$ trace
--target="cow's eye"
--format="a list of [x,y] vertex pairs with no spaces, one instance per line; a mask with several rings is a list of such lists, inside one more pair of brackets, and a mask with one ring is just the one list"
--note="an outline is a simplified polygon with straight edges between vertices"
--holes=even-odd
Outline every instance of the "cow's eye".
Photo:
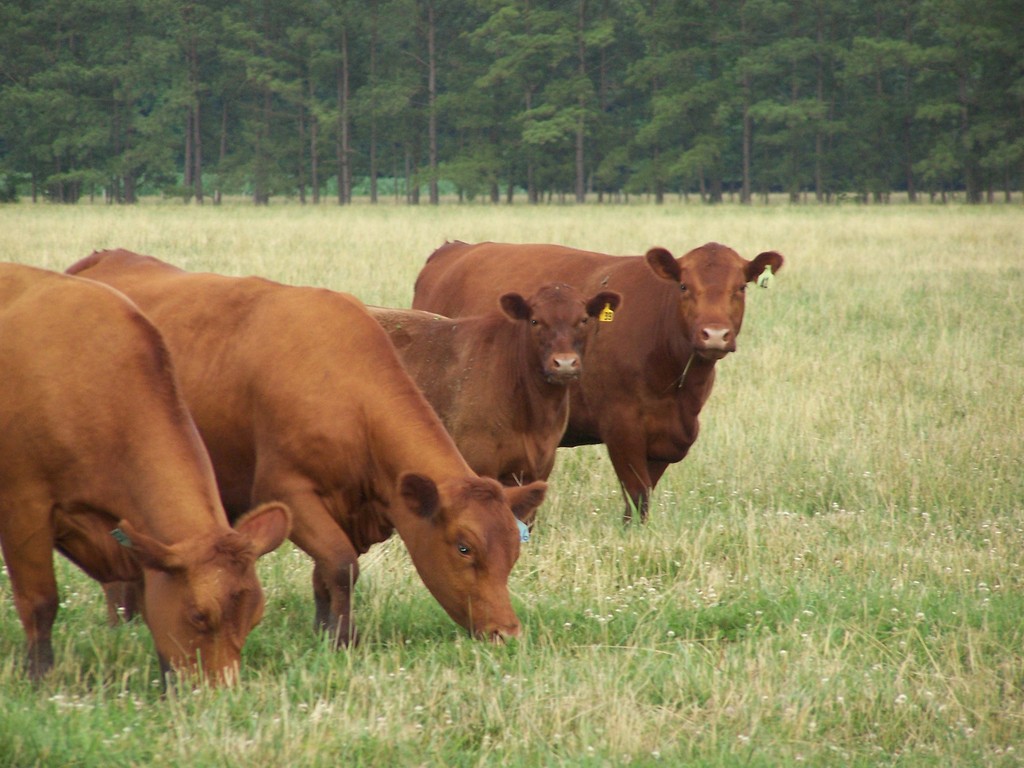
[[465,544],[461,543],[457,545],[458,552],[464,556],[469,556],[471,550],[469,546]]
[[684,283],[680,283],[680,291],[685,294],[688,290],[688,286]]
[[739,287],[738,292],[741,293],[745,293],[748,285],[744,284]]
[[530,321],[532,326],[537,326],[538,324],[538,320],[536,319],[531,319],[531,321]]

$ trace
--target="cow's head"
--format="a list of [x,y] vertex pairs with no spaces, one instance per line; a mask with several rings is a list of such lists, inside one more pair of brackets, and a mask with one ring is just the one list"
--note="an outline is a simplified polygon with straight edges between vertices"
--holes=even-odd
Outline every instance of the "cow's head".
[[536,352],[544,378],[550,383],[565,385],[579,378],[582,369],[581,360],[586,340],[589,320],[596,317],[606,308],[612,311],[618,308],[622,297],[615,291],[603,291],[588,300],[575,288],[561,283],[552,283],[541,286],[528,300],[517,293],[506,293],[499,298],[501,309],[513,321],[528,324],[531,346]]
[[447,481],[438,485],[423,475],[407,473],[400,478],[401,505],[419,522],[403,538],[416,568],[426,586],[453,620],[480,638],[497,641],[520,634],[520,624],[511,603],[508,587],[509,574],[520,552],[520,535],[516,518],[527,524],[531,522],[546,493],[546,482],[537,481],[524,486],[505,488],[492,479],[471,477]]
[[233,529],[212,537],[199,536],[168,546],[138,530],[127,521],[122,521],[115,532],[116,538],[133,551],[143,571],[142,613],[152,634],[163,672],[188,677],[201,677],[213,684],[232,683],[237,677],[243,642],[263,616],[264,598],[255,570],[255,559],[279,546],[290,532],[291,515],[286,506],[271,502],[252,510],[237,521]]
[[773,251],[761,253],[752,261],[745,260],[729,247],[709,242],[677,259],[667,250],[658,246],[649,250],[645,258],[654,275],[678,285],[678,317],[688,341],[696,355],[708,360],[717,360],[736,349],[736,341],[743,321],[746,285],[757,279],[768,268],[777,273],[783,264],[783,256]]

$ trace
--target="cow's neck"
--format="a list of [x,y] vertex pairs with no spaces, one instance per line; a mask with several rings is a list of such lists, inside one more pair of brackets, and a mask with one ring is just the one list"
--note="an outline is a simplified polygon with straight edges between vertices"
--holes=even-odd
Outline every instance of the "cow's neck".
[[486,370],[477,370],[478,378],[485,378],[491,382],[502,382],[497,391],[508,389],[511,394],[507,401],[493,404],[501,410],[501,418],[520,434],[544,429],[559,419],[564,420],[563,410],[568,408],[568,390],[566,386],[549,382],[544,374],[542,362],[531,337],[530,329],[524,321],[510,322],[503,316],[492,315],[481,319],[475,327],[469,321],[463,326],[467,329],[472,327],[476,336],[484,340],[480,349],[474,350],[474,365],[486,366]]
[[[190,539],[212,540],[228,526],[226,516],[216,503],[212,478],[204,491],[202,479],[180,471],[182,464],[153,455],[124,473],[123,482],[100,488],[98,494],[87,490],[80,499],[54,509],[57,544],[59,550],[95,579],[102,581],[134,580],[141,575],[135,560],[128,555],[132,542],[116,538],[111,534],[123,517],[139,531],[170,547]],[[133,467],[130,459],[125,461],[127,466]]]
[[[407,408],[398,407],[398,401],[392,401],[393,409],[392,417],[375,420],[371,437],[374,493],[388,510],[395,506],[399,480],[404,473],[411,472],[428,477],[438,485],[447,479],[473,474],[454,442],[425,398],[417,391],[408,391],[405,396],[412,400]],[[384,511],[390,523],[403,534],[398,522],[390,512]]]
[[[128,508],[133,512],[131,522],[160,541],[169,545],[198,536],[212,535],[213,531],[229,527],[226,514],[217,502],[217,490],[212,470],[209,475],[201,468],[185,473],[178,470],[185,462],[169,461],[164,453],[148,451],[152,446],[140,446],[134,459],[137,463],[137,470],[123,488],[127,495]],[[196,454],[186,445],[167,441],[151,441],[168,452],[178,452],[194,463]]]
[[655,352],[650,359],[654,362],[651,379],[651,388],[658,397],[682,397],[688,400],[696,398],[696,408],[697,412],[706,399],[714,379],[716,361],[703,358],[688,345],[681,349],[664,349],[660,352]]
[[715,362],[694,355],[684,376],[680,377],[673,390],[676,402],[677,412],[681,424],[688,435],[687,443],[691,443],[695,440],[698,417],[711,392],[715,378]]
[[693,363],[696,358],[696,353],[695,351],[690,354],[676,383],[676,389],[681,390],[684,388],[687,376]]
[[518,432],[547,431],[551,424],[565,420],[568,410],[568,385],[549,382],[543,371],[543,364],[528,340],[521,340],[522,349],[521,362],[513,365],[510,370],[504,372],[506,376],[514,382],[509,405],[512,427]]

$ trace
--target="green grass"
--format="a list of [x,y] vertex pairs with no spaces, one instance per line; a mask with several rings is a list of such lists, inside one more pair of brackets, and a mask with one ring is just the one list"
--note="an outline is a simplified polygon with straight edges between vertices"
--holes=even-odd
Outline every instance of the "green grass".
[[0,580],[0,766],[652,765],[735,766],[1017,766],[1024,760],[1024,348],[1024,214],[1020,207],[893,206],[836,208],[656,206],[376,208],[144,205],[132,208],[0,206],[0,258],[61,269],[96,248],[124,246],[194,268],[349,290],[369,303],[408,307],[419,265],[445,238],[559,242],[611,252],[638,253],[657,243],[678,252],[711,239],[730,244],[748,257],[773,248],[788,261],[769,291],[752,290],[737,354],[724,361],[692,455],[669,470],[654,494],[650,524],[622,529],[622,501],[602,447],[561,449],[548,500],[510,581],[525,635],[503,647],[465,638],[423,588],[397,538],[367,553],[355,601],[362,646],[336,653],[314,634],[308,558],[288,544],[259,564],[268,600],[267,616],[245,646],[242,686],[162,696],[149,632],[139,622],[108,630],[99,587],[59,560],[62,606],[55,629],[56,669],[36,687],[20,675],[23,638],[5,574]]

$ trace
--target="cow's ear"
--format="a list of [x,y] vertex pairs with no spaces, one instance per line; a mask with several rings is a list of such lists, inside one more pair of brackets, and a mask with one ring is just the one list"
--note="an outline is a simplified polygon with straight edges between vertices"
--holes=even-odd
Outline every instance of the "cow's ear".
[[440,496],[437,486],[430,478],[414,473],[404,473],[400,479],[400,493],[403,501],[410,512],[422,518],[427,519],[434,517],[440,506]]
[[234,523],[233,528],[248,539],[254,547],[258,557],[273,551],[282,544],[289,534],[292,520],[290,509],[282,503],[272,502],[260,506],[246,513]]
[[504,491],[509,504],[515,517],[527,525],[531,525],[536,518],[537,510],[543,501],[547,490],[547,483],[543,481],[535,481],[527,485],[506,487]]
[[653,272],[659,277],[677,283],[681,282],[681,270],[677,261],[667,249],[660,247],[654,247],[647,251],[645,258],[648,265]]
[[597,317],[603,310],[608,309],[614,311],[618,309],[621,303],[622,297],[618,292],[612,291],[602,291],[590,299],[586,305],[586,311],[588,316],[593,317]]
[[532,311],[527,300],[517,293],[506,293],[500,297],[499,302],[504,313],[513,320],[529,320],[532,315]]
[[172,548],[141,532],[127,520],[121,520],[117,527],[110,532],[117,542],[130,550],[140,565],[146,568],[168,572],[168,573],[184,569],[184,562]]
[[783,266],[784,259],[782,255],[775,251],[761,252],[757,257],[748,263],[746,270],[746,282],[751,282],[759,278],[767,267],[771,267],[773,274],[777,273]]

